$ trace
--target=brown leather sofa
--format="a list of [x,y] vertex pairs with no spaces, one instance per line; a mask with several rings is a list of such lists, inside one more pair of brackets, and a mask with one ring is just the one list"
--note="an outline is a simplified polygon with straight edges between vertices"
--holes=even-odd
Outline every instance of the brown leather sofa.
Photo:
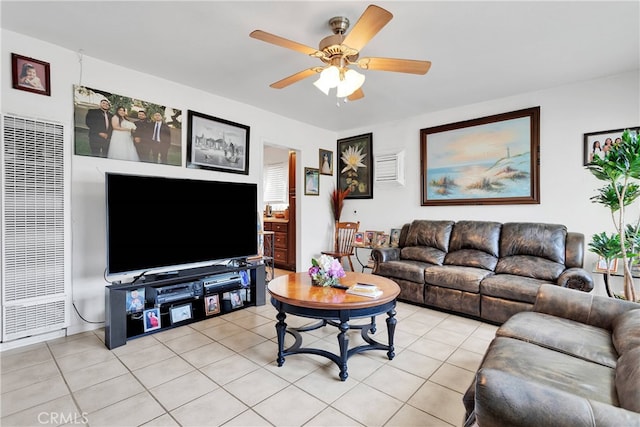
[[588,292],[593,289],[593,280],[590,274],[582,268],[584,256],[584,234],[569,232],[564,225],[537,223],[504,223],[481,221],[459,221],[415,220],[402,227],[398,248],[378,248],[371,251],[374,261],[373,274],[384,276],[398,283],[401,289],[400,300],[456,312],[500,324],[516,313],[532,309],[539,286],[547,283]]
[[518,313],[505,322],[498,330],[483,359],[473,382],[463,397],[467,414],[465,426],[553,427],[608,426],[640,426],[640,304],[617,299],[592,295],[551,285],[542,285],[540,289],[532,312]]

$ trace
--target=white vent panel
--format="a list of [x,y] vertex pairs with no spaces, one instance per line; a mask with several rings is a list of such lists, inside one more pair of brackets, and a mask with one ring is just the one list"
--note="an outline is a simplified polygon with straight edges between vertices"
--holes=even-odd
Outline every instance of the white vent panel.
[[375,164],[374,168],[375,176],[375,183],[392,183],[404,185],[404,152],[393,154],[377,155],[374,160]]
[[[68,320],[68,308],[66,304],[65,236],[66,211],[65,206],[64,127],[59,124],[12,116],[4,116],[3,124],[2,227],[2,268],[3,341],[65,327]],[[38,319],[32,318],[38,310],[41,314]]]

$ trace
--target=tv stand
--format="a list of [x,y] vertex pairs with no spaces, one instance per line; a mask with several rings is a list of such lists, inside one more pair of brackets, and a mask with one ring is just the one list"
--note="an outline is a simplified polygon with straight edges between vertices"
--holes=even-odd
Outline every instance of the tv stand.
[[[112,349],[126,344],[127,340],[206,319],[250,306],[264,305],[266,297],[265,278],[265,264],[248,264],[236,267],[216,265],[146,276],[136,282],[110,285],[105,287],[105,344],[107,348]],[[136,312],[130,313],[127,306],[133,291],[138,291],[141,295],[144,288],[143,308]],[[160,327],[156,329],[146,329],[144,315],[149,309],[157,309],[160,320]],[[205,299],[216,295],[218,299],[219,311],[212,315],[205,306]],[[236,291],[245,299],[232,305],[231,298],[225,300],[225,296],[235,295]],[[171,309],[181,309],[179,314],[176,310]]]

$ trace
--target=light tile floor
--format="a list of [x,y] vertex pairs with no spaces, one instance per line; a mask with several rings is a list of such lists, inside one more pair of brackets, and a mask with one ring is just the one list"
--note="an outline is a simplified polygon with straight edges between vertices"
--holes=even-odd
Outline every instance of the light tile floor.
[[[345,382],[339,381],[337,365],[325,358],[312,355],[291,355],[281,368],[276,363],[275,309],[270,305],[249,308],[129,341],[126,345],[110,351],[104,345],[104,330],[96,330],[0,353],[1,363],[1,388],[0,425],[6,426],[64,425],[119,426],[456,426],[462,425],[464,414],[462,398],[496,330],[492,325],[399,302],[397,309],[396,357],[389,362],[384,351],[369,351],[353,356],[348,362],[349,376]],[[336,328],[327,327],[304,334],[305,345],[337,351]],[[376,338],[386,343],[386,323],[380,318]],[[309,319],[289,316],[286,323],[293,327],[309,323]],[[364,342],[357,331],[351,331],[350,346]]]

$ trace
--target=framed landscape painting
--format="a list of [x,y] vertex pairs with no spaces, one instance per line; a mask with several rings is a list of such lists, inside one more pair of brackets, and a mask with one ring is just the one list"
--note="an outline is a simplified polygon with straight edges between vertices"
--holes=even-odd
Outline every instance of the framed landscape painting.
[[511,204],[539,204],[539,128],[540,106],[456,123],[422,129],[420,133],[421,167],[421,205],[488,205]]

